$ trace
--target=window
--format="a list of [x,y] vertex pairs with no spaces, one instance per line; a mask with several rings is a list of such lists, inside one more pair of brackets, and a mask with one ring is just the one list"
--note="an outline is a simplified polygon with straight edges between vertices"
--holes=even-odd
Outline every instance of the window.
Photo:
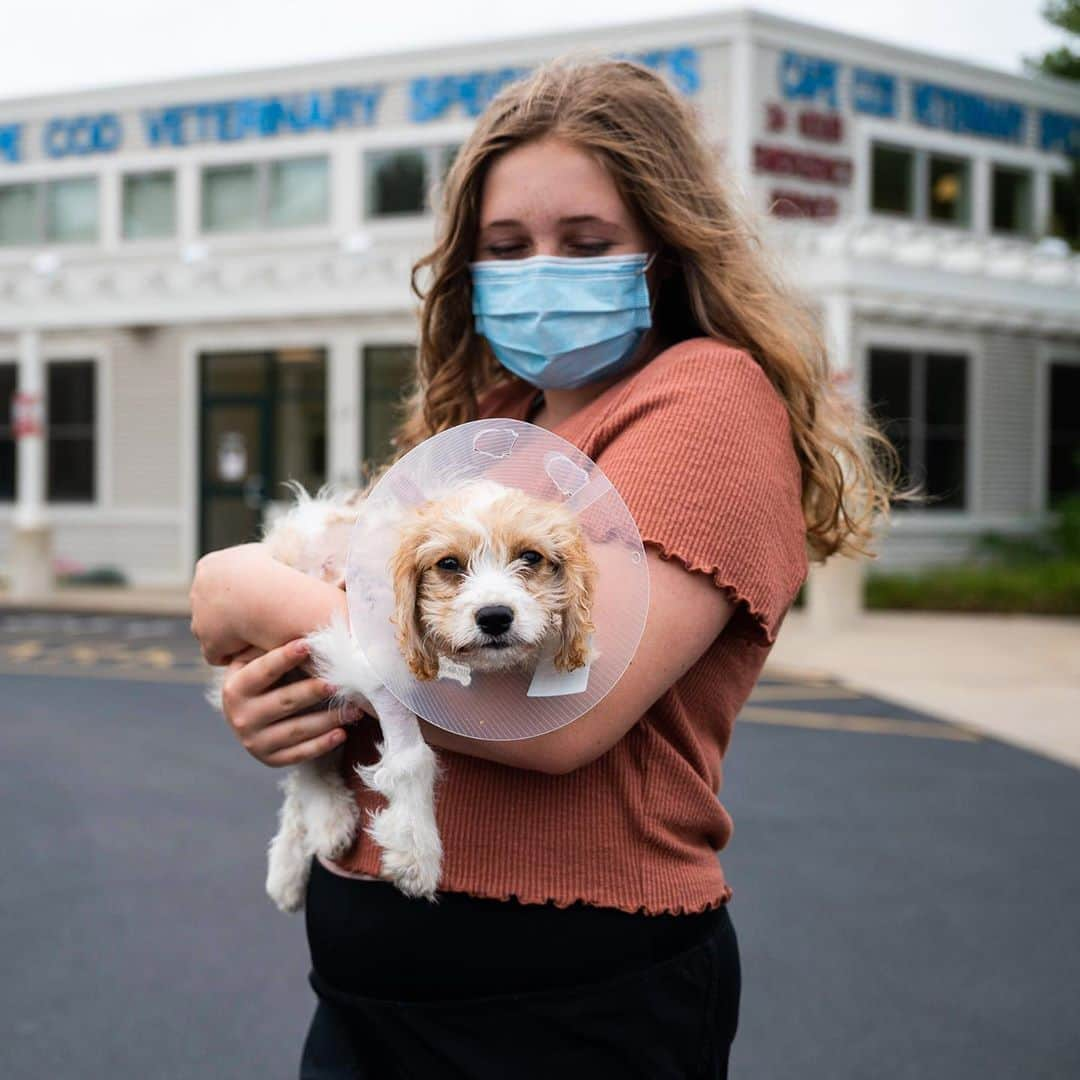
[[966,504],[967,414],[967,356],[944,352],[926,352],[874,347],[869,352],[870,404],[884,431],[899,453],[906,479],[915,483],[931,497],[926,509],[963,509]]
[[878,212],[911,216],[915,213],[914,198],[914,172],[915,156],[911,150],[874,143],[872,150],[871,183],[871,208]]
[[1029,171],[995,165],[992,169],[992,228],[994,232],[1022,235],[1030,235],[1032,231],[1032,177]]
[[98,232],[98,183],[96,177],[81,177],[77,178],[50,181],[45,184],[45,240],[54,243],[96,243]]
[[7,245],[29,244],[38,241],[40,233],[40,218],[37,186],[33,184],[14,184],[0,187],[0,244]]
[[406,148],[370,152],[365,155],[366,199],[366,216],[371,217],[424,214],[429,211],[428,196],[433,179],[442,182],[459,149],[456,144],[436,147]]
[[173,237],[176,225],[175,204],[175,175],[170,171],[139,174],[131,174],[123,177],[123,190],[122,225],[124,240],[134,240]]
[[13,397],[16,391],[17,367],[14,363],[2,363],[0,367],[0,501],[12,501],[15,495],[16,469],[16,447],[13,428]]
[[329,206],[329,184],[328,161],[327,157],[313,157],[271,162],[269,168],[268,223],[271,227],[288,227],[318,225],[327,222]]
[[1080,249],[1080,164],[1074,164],[1072,172],[1067,174],[1055,174],[1052,178],[1052,196],[1049,234],[1065,240],[1075,249]]
[[254,163],[240,163],[204,168],[202,178],[202,229],[207,232],[244,232],[264,228],[286,228],[325,224],[329,217],[329,160],[325,155]]
[[47,500],[52,501],[92,502],[95,497],[96,432],[96,384],[94,362],[85,360],[47,362]]
[[1080,363],[1051,363],[1049,386],[1050,396],[1048,442],[1048,505],[1052,508],[1056,501],[1068,495],[1080,495]]
[[927,207],[929,220],[963,226],[970,226],[970,164],[967,160],[939,155],[929,155]]
[[971,164],[968,159],[875,142],[871,148],[870,207],[876,213],[896,215],[917,220],[964,226],[971,225]]
[[0,244],[7,245],[50,243],[95,243],[98,238],[98,183],[96,177],[77,177],[32,184],[17,184],[0,187]]
[[366,346],[363,351],[363,443],[361,459],[365,462],[380,464],[389,458],[393,450],[391,438],[402,417],[402,401],[415,379],[416,349],[411,345]]

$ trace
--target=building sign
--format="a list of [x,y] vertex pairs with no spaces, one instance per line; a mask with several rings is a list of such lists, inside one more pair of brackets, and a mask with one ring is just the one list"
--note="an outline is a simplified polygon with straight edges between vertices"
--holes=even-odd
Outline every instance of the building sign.
[[1024,143],[1026,131],[1025,124],[1027,111],[1023,105],[932,83],[912,81],[912,115],[916,122],[924,126],[956,133],[999,139],[1015,143]]
[[817,220],[826,220],[835,218],[838,214],[839,208],[838,200],[832,195],[812,195],[795,190],[775,189],[770,193],[770,212],[775,216],[783,218],[809,218]]
[[[388,89],[384,83],[342,85],[296,92],[162,105],[144,109],[130,117],[114,111],[47,117],[31,141],[30,126],[23,123],[0,124],[0,164],[26,161],[29,152],[39,151],[45,158],[58,159],[117,153],[133,139],[138,147],[173,148],[374,126]],[[472,119],[480,114],[492,98],[508,83],[531,72],[530,67],[505,67],[464,73],[413,78],[405,86],[408,120],[424,124],[456,111]],[[610,55],[632,59],[665,75],[676,90],[690,96],[701,87],[699,51],[685,46],[668,49]]]
[[11,398],[12,410],[12,430],[14,437],[18,439],[42,435],[44,430],[43,404],[41,395],[27,392],[16,392]]
[[791,149],[786,147],[757,144],[754,148],[754,168],[758,172],[795,177],[804,180],[846,186],[851,183],[852,163],[850,158],[814,154]]
[[[1036,109],[1024,104],[934,82],[913,79],[907,80],[911,120],[927,128],[1026,145],[1031,131],[1036,131],[1035,144],[1044,151],[1080,155],[1080,116]],[[859,66],[848,66],[826,58],[785,50],[780,53],[777,74],[777,88],[784,101],[804,103],[817,109],[839,112],[845,110],[890,119],[899,118],[901,77]],[[769,130],[778,130],[770,121]]]

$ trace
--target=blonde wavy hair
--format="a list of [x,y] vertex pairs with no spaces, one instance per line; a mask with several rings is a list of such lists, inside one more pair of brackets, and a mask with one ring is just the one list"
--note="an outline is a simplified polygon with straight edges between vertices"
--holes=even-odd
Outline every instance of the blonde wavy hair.
[[[497,363],[485,340],[474,331],[468,263],[473,257],[485,176],[498,155],[542,137],[557,137],[593,155],[606,167],[627,207],[661,242],[661,254],[671,269],[658,290],[654,320],[670,342],[706,335],[746,350],[761,367],[787,406],[801,473],[808,558],[821,562],[834,553],[877,557],[869,546],[892,501],[914,498],[914,492],[898,490],[900,457],[865,409],[837,385],[813,308],[787,287],[746,214],[739,210],[717,154],[710,148],[694,110],[653,71],[633,61],[577,53],[542,64],[525,78],[505,86],[491,101],[459,151],[442,184],[435,247],[412,266],[411,287],[421,302],[416,385],[394,443],[399,455],[435,433],[477,417],[479,396],[500,381],[518,381]],[[419,274],[430,272],[426,292],[418,284]]]

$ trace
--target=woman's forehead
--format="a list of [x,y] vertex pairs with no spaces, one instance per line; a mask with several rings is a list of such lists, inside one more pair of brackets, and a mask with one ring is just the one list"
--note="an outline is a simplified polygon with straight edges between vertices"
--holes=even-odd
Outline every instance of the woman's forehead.
[[549,139],[517,147],[501,155],[492,166],[485,179],[481,203],[480,229],[585,225],[598,228],[616,228],[630,223],[630,216],[610,175],[594,157],[562,140]]

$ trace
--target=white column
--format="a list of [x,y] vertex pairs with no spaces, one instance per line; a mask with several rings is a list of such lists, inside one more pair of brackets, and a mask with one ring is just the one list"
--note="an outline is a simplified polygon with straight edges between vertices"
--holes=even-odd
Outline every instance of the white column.
[[327,391],[327,446],[328,450],[327,480],[344,486],[356,486],[359,481],[360,435],[360,373],[359,344],[353,334],[338,333],[333,336],[329,345]]
[[[16,489],[12,559],[12,596],[24,598],[47,592],[53,585],[51,558],[51,532],[45,513],[45,434],[43,430],[30,432],[18,438]],[[45,400],[45,382],[40,331],[28,328],[19,334],[17,381],[18,393],[42,404]],[[43,403],[39,409],[44,426],[46,422]]]
[[[811,563],[806,590],[806,609],[809,622],[816,632],[827,633],[839,631],[856,623],[862,615],[866,568],[866,559],[833,555],[823,564]],[[855,352],[854,322],[850,298],[843,294],[831,293],[823,298],[825,332],[832,368],[842,378],[845,391],[862,397],[860,373]]]
[[740,20],[731,41],[729,80],[729,107],[726,155],[728,170],[736,183],[746,194],[751,191],[754,134],[761,119],[752,113],[758,103],[754,84],[753,51],[754,45],[748,20]]

